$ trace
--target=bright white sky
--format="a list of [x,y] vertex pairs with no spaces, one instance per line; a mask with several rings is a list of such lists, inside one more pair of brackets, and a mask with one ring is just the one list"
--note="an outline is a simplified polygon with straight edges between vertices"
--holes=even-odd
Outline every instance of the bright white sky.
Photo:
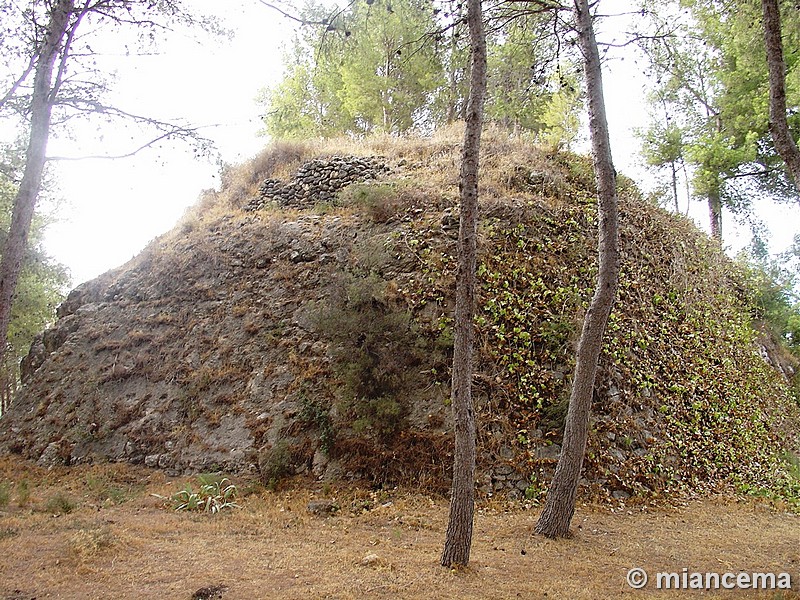
[[[251,157],[268,142],[256,136],[261,124],[255,99],[260,89],[278,80],[281,74],[281,43],[291,34],[292,24],[253,0],[191,0],[192,9],[202,14],[219,16],[222,25],[235,31],[232,39],[210,37],[201,43],[180,33],[160,44],[158,56],[119,58],[113,103],[132,112],[166,120],[178,118],[195,125],[217,125],[201,132],[215,141],[223,160],[232,163]],[[139,252],[151,239],[171,229],[187,208],[196,202],[201,190],[216,186],[219,167],[205,158],[196,158],[187,144],[169,143],[158,149],[147,149],[132,159],[61,161],[55,166],[57,186],[66,203],[59,210],[60,221],[47,230],[46,245],[52,257],[69,267],[75,285],[120,265]],[[73,139],[54,139],[48,147],[49,156],[87,156],[122,153],[134,149],[147,140],[146,134],[118,123],[112,125],[94,124],[82,136],[79,129]]]
[[[203,132],[215,141],[224,161],[237,162],[251,157],[268,142],[256,134],[261,127],[260,110],[255,101],[259,89],[278,80],[281,74],[281,46],[293,30],[294,24],[253,0],[191,0],[199,13],[218,15],[223,25],[235,31],[232,40],[210,38],[202,44],[178,34],[161,45],[161,54],[153,57],[121,58],[118,63],[117,103],[131,111],[163,119],[179,117],[196,125],[218,125]],[[59,212],[60,222],[50,227],[45,242],[52,257],[69,267],[75,286],[129,260],[152,239],[170,229],[189,206],[196,201],[201,190],[216,186],[218,166],[194,157],[190,148],[178,144],[144,152],[132,159],[67,161],[57,167],[57,183],[66,202]],[[638,144],[631,131],[646,124],[641,68],[630,55],[623,59],[619,57],[607,63],[604,82],[616,169],[641,181],[647,177],[638,158]],[[100,130],[96,124],[82,137],[79,130],[74,140],[52,140],[49,155],[91,155],[126,151],[136,146],[142,135],[119,124]],[[795,231],[785,223],[773,239],[775,250],[786,249]],[[603,0],[603,13],[620,13],[629,9],[630,2],[622,0]],[[708,221],[704,207],[696,204],[696,217],[702,227]],[[600,30],[611,30],[612,20],[607,20]],[[729,218],[723,226],[726,234],[732,230]],[[778,209],[776,222],[781,222],[783,207]],[[602,41],[610,41],[610,35],[600,33]],[[84,141],[102,136],[103,142]]]

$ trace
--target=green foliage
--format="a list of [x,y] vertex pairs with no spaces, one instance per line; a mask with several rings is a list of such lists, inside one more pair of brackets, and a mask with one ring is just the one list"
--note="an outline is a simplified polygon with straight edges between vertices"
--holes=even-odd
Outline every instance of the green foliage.
[[48,513],[58,515],[71,513],[79,506],[75,500],[62,492],[57,492],[48,499],[45,505],[45,509]]
[[230,482],[228,478],[209,475],[199,475],[197,479],[200,487],[195,491],[190,484],[170,497],[174,510],[179,511],[202,512],[215,514],[229,508],[239,508],[235,501],[238,493],[236,486]]
[[[578,322],[572,317],[587,299],[584,291],[590,287],[590,265],[579,260],[584,243],[583,231],[587,221],[587,215],[582,207],[571,207],[561,215],[543,214],[535,221],[527,221],[512,228],[491,222],[486,225],[486,234],[491,242],[492,253],[484,257],[478,269],[483,301],[475,321],[486,339],[484,346],[503,373],[503,379],[517,409],[538,418],[547,409],[547,420],[557,427],[560,421],[563,426],[564,402],[569,393],[563,363],[564,357],[572,355],[571,348],[577,334]],[[551,255],[574,257],[575,261],[565,260],[553,268]]]
[[[66,270],[63,266],[53,262],[51,258],[45,255],[41,247],[42,233],[48,221],[40,215],[36,215],[34,221],[29,239],[29,246],[21,271],[11,314],[8,338],[11,350],[8,355],[5,371],[12,383],[18,380],[18,361],[26,355],[35,336],[54,320],[56,307],[64,299],[63,291],[69,280]],[[17,188],[6,176],[0,173],[0,235],[5,236],[10,225],[13,203]]]
[[775,336],[786,344],[790,351],[800,358],[800,300],[796,292],[797,282],[795,276],[777,260],[772,260],[765,256],[759,256],[752,252],[741,252],[737,259],[743,279],[743,283],[751,309],[751,314],[755,319],[765,322]]
[[328,308],[320,311],[315,319],[324,336],[334,341],[340,348],[336,351],[334,368],[341,383],[341,407],[343,412],[352,415],[353,428],[358,431],[371,430],[383,438],[392,434],[401,426],[404,409],[395,397],[407,386],[408,367],[419,359],[408,355],[406,348],[413,346],[410,315],[407,311],[392,310],[384,296],[385,282],[373,273],[365,277],[344,274],[339,284],[337,297]]
[[[621,267],[619,302],[610,319],[603,355],[604,370],[621,387],[630,386],[631,391],[607,398],[601,411],[609,411],[623,399],[630,406],[649,406],[664,423],[657,438],[644,443],[635,431],[608,424],[621,441],[630,436],[631,457],[612,475],[641,490],[700,491],[725,483],[779,494],[781,465],[778,454],[792,442],[784,420],[797,417],[786,382],[758,353],[747,300],[737,293],[738,268],[710,250],[709,243],[697,234],[682,236],[676,220],[669,235],[641,221],[630,224],[649,240],[649,248],[671,248],[672,256],[661,256],[641,244],[632,243]],[[691,272],[691,284],[682,277]]]
[[532,474],[530,478],[530,485],[528,485],[524,491],[524,495],[525,499],[538,505],[539,500],[544,496],[547,488],[543,482],[537,478],[536,474]]
[[[307,7],[302,17],[308,21],[327,23],[326,27],[306,29],[284,56],[285,74],[281,82],[263,93],[261,101],[267,109],[265,133],[278,138],[386,133],[396,135],[412,131],[429,132],[439,126],[462,118],[468,92],[468,45],[459,5],[443,10],[431,0],[357,0],[341,11],[330,11],[317,4]],[[577,134],[580,87],[573,64],[564,58],[552,36],[553,14],[541,11],[525,11],[499,4],[490,18],[496,24],[488,30],[489,72],[486,106],[486,118],[514,130],[533,132],[551,146],[568,145]]]
[[27,506],[30,500],[30,486],[27,480],[23,479],[17,483],[17,502],[18,506],[23,507]]
[[676,163],[682,160],[684,149],[684,131],[674,123],[668,121],[665,125],[656,123],[647,130],[641,134],[643,139],[643,153],[648,165],[660,167],[672,163]]
[[[591,434],[585,462],[586,477],[610,489],[626,489],[638,494],[696,493],[725,486],[746,486],[783,497],[790,493],[779,452],[795,443],[789,428],[799,415],[782,375],[762,360],[755,343],[750,300],[737,267],[724,257],[710,240],[687,222],[644,203],[624,181],[620,181],[622,260],[618,301],[610,316],[598,373]],[[576,337],[594,286],[596,255],[596,221],[590,161],[565,155],[558,158],[569,200],[546,202],[521,198],[512,211],[488,212],[481,234],[483,251],[479,264],[480,293],[476,316],[477,334],[476,380],[491,400],[490,414],[506,414],[517,435],[516,449],[539,479],[546,480],[552,472],[550,463],[536,452],[543,443],[558,443],[570,386]],[[419,283],[427,289],[412,297],[415,307],[434,300],[450,284],[451,256],[421,239],[414,247],[430,276]]]
[[[660,115],[643,135],[645,159],[653,166],[660,167],[671,165],[674,181],[676,165],[686,160],[693,169],[693,194],[702,199],[719,198],[723,205],[736,212],[750,209],[753,187],[761,192],[785,197],[797,194],[789,182],[782,161],[774,149],[768,127],[768,78],[761,22],[761,4],[756,0],[727,4],[709,0],[682,0],[671,3],[660,2],[649,11],[661,31],[671,30],[677,35],[649,37],[644,35],[646,49],[652,64],[651,78],[657,82],[652,101]],[[800,102],[800,73],[796,53],[787,52],[787,95],[789,107]],[[790,3],[786,2],[784,29],[786,48],[796,47],[800,40],[797,33],[800,18]],[[792,127],[800,131],[800,118],[792,115]],[[682,8],[681,17],[675,15]]]
[[361,214],[366,214],[374,223],[385,223],[397,214],[402,204],[397,184],[393,182],[371,182],[351,184],[341,191],[337,200],[337,204],[356,207]]
[[107,477],[102,475],[96,475],[88,474],[85,480],[85,484],[92,495],[104,504],[119,505],[128,501],[135,493],[144,487],[140,485],[120,485]]
[[259,469],[263,482],[270,488],[274,488],[281,479],[288,475],[290,470],[291,454],[289,444],[287,440],[278,440],[272,447],[263,451],[259,457]]
[[312,20],[329,22],[328,28],[308,29],[304,38],[296,38],[290,55],[286,57],[286,75],[278,86],[265,92],[263,100],[269,111],[265,119],[267,133],[275,137],[327,136],[336,133],[361,134],[381,132],[396,134],[416,129],[432,112],[436,104],[436,91],[442,87],[442,66],[432,46],[423,40],[424,33],[435,29],[431,4],[425,0],[400,0],[392,3],[379,0],[373,2],[355,2],[346,9],[331,15],[321,6],[308,7],[302,17]]
[[495,18],[506,24],[488,35],[488,74],[486,108],[486,121],[502,125],[511,130],[533,132],[547,145],[555,148],[566,147],[576,138],[580,124],[578,115],[581,108],[581,85],[575,74],[581,70],[566,60],[552,68],[554,52],[552,45],[552,16],[546,13],[517,13],[510,19],[512,10],[506,15],[501,7]]
[[338,412],[349,420],[354,430],[373,434],[381,439],[387,439],[403,428],[408,408],[418,390],[431,384],[429,379],[420,374],[428,368],[445,370],[448,352],[437,341],[426,336],[415,322],[406,306],[391,299],[387,293],[387,283],[373,271],[367,274],[342,273],[335,284],[331,299],[316,310],[313,318],[318,331],[331,342],[335,352],[333,366],[338,382]]
[[353,50],[349,60],[340,62],[341,87],[337,91],[344,112],[355,126],[355,132],[366,133],[376,132],[399,133],[413,130],[433,107],[429,99],[442,84],[440,60],[429,44],[424,44],[421,39],[422,34],[435,28],[431,3],[424,0],[401,0],[390,3],[378,0],[372,4],[356,3],[350,26],[352,33],[346,45],[346,50]]
[[4,508],[9,505],[10,499],[10,494],[11,488],[8,483],[0,484],[0,508]]
[[328,402],[324,402],[315,398],[309,398],[308,393],[303,391],[300,397],[300,420],[307,424],[317,427],[319,433],[320,443],[320,447],[325,454],[329,454],[334,446],[335,438],[335,431],[330,414],[330,406]]
[[551,85],[552,89],[542,109],[540,118],[542,126],[538,132],[538,138],[543,145],[558,150],[569,150],[578,137],[580,130],[580,118],[583,102],[581,84],[577,76],[558,73],[557,82]]
[[674,122],[670,113],[667,100],[663,92],[656,91],[653,95],[653,105],[659,103],[664,107],[663,123],[654,117],[648,128],[636,132],[642,142],[642,153],[647,164],[658,173],[668,166],[670,175],[669,184],[671,188],[670,194],[673,200],[675,212],[679,212],[679,172],[683,171],[684,175],[686,166],[685,147],[687,143],[685,139],[686,134],[683,128]]

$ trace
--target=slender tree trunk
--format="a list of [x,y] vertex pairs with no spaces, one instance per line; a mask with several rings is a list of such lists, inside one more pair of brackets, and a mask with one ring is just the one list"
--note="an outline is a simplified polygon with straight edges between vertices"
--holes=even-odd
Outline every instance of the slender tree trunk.
[[0,348],[0,362],[4,361],[7,350],[6,342],[11,313],[11,308],[27,243],[31,222],[39,192],[46,158],[45,154],[49,136],[53,101],[52,92],[54,66],[70,22],[70,17],[74,9],[74,0],[58,0],[50,11],[50,21],[38,55],[35,71],[33,94],[31,102],[30,135],[26,152],[24,173],[14,203],[9,233],[3,248],[0,264]]
[[716,190],[708,194],[709,219],[710,219],[711,234],[714,239],[720,242],[722,241],[722,206],[719,192]]
[[468,0],[467,17],[470,34],[472,63],[468,104],[460,176],[460,223],[454,337],[454,352],[451,396],[455,435],[454,464],[449,518],[441,564],[445,566],[466,566],[469,561],[472,540],[475,486],[476,434],[475,415],[471,392],[474,328],[473,321],[476,279],[477,217],[479,157],[487,72],[486,44],[483,26],[481,0]]
[[612,161],[602,85],[601,65],[587,0],[575,0],[574,11],[584,63],[588,102],[589,121],[594,167],[598,190],[599,240],[598,248],[599,264],[597,287],[585,318],[577,351],[575,372],[567,416],[561,454],[547,497],[545,505],[534,532],[550,537],[567,537],[574,510],[578,484],[588,433],[588,424],[597,367],[605,327],[616,295],[619,267],[618,228],[618,215],[616,189],[616,175]]
[[765,43],[769,73],[770,103],[770,130],[776,149],[786,164],[796,186],[800,191],[800,151],[788,128],[785,77],[786,66],[783,55],[779,4],[779,0],[762,0],[763,22]]
[[686,210],[684,214],[688,217],[691,207],[691,200],[692,200],[690,179],[688,175],[685,161],[682,161],[682,170],[684,179],[684,183],[687,201]]
[[678,191],[677,170],[676,165],[674,160],[670,162],[672,177],[672,188],[674,200],[675,210],[676,214],[680,214],[679,204]]

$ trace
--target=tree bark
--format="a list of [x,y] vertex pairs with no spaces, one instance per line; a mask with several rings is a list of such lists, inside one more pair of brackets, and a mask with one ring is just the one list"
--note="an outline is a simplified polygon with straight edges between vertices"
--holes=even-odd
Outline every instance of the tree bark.
[[33,92],[30,111],[30,132],[25,159],[25,168],[14,203],[10,228],[2,253],[0,264],[0,342],[0,364],[4,361],[7,349],[6,343],[13,301],[29,234],[31,222],[41,186],[43,171],[46,159],[46,151],[50,130],[53,101],[53,76],[54,66],[69,26],[74,7],[74,0],[58,0],[50,11],[50,21],[38,55],[35,71]]
[[784,60],[781,35],[779,0],[762,0],[763,23],[765,44],[769,74],[770,104],[770,114],[769,127],[776,149],[785,163],[797,187],[800,191],[800,150],[789,129],[787,118],[787,108],[785,78],[786,65]]
[[599,268],[596,290],[585,318],[577,351],[575,372],[559,460],[543,511],[536,525],[535,532],[552,538],[567,536],[574,511],[578,483],[587,441],[589,417],[599,356],[606,324],[616,295],[619,269],[618,216],[616,188],[616,174],[613,166],[603,94],[601,65],[587,0],[575,0],[574,12],[584,64],[588,102],[589,121],[594,167],[598,190],[599,239],[598,246]]
[[672,180],[671,178],[673,196],[674,200],[675,210],[675,214],[680,214],[679,203],[678,191],[677,170],[676,165],[674,160],[670,162]]
[[477,216],[479,156],[487,73],[486,43],[483,25],[481,0],[468,0],[467,15],[471,45],[471,62],[470,91],[467,109],[460,177],[460,220],[454,336],[454,351],[451,396],[455,435],[454,464],[449,518],[441,564],[445,566],[466,566],[469,561],[472,540],[475,486],[476,434],[475,415],[471,391],[474,330],[473,322],[476,280]]
[[720,242],[722,241],[722,205],[719,192],[720,191],[716,190],[708,194],[709,215],[712,238]]

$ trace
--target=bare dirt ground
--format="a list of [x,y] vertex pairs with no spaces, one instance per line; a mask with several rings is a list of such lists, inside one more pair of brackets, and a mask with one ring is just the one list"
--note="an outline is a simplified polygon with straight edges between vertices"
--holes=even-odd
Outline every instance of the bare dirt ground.
[[[255,488],[239,499],[241,507],[213,515],[174,511],[152,493],[167,496],[182,488],[189,479],[167,479],[162,473],[118,465],[87,467],[48,472],[19,461],[0,459],[0,599],[44,599],[145,598],[149,599],[370,598],[478,599],[535,598],[741,598],[800,599],[800,517],[780,508],[753,501],[717,498],[694,501],[678,507],[626,507],[579,506],[573,521],[575,535],[571,539],[554,541],[531,535],[539,511],[497,501],[481,503],[477,516],[471,566],[455,572],[437,565],[447,516],[447,501],[420,491],[311,488],[272,492]],[[789,572],[794,591],[658,591],[654,581],[656,571],[681,571],[685,567],[691,572]],[[323,498],[335,499],[341,509],[334,516],[318,516],[307,511],[308,501]],[[633,566],[649,571],[651,582],[642,591],[629,588],[625,576]],[[237,482],[244,493],[248,483]]]

